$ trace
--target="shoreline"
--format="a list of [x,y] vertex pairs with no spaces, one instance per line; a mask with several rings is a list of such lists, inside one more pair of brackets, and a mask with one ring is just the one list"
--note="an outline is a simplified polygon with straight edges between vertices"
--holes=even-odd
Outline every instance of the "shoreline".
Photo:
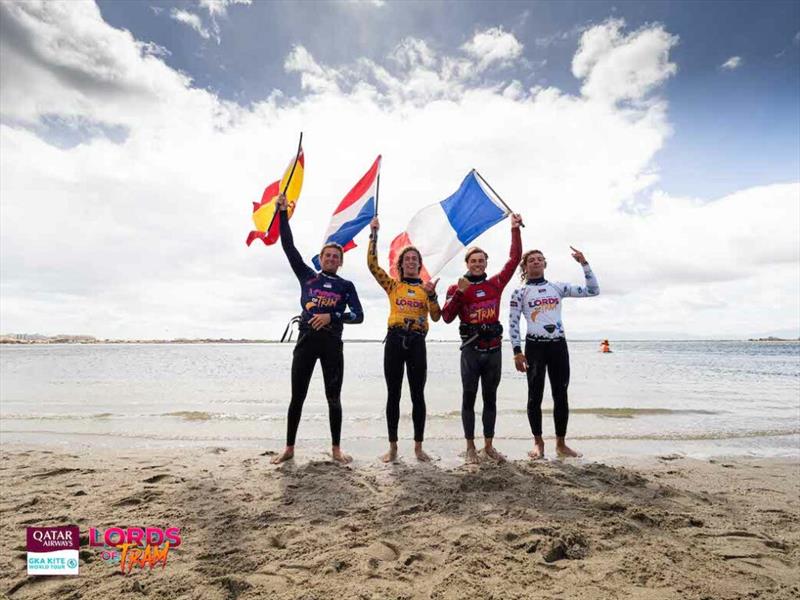
[[[701,460],[718,459],[771,459],[800,461],[800,433],[756,437],[738,436],[720,438],[680,439],[604,437],[600,436],[589,438],[570,436],[567,441],[583,454],[585,462],[602,461],[612,465],[625,465],[637,460],[649,461],[663,455],[676,455],[689,459]],[[151,437],[125,437],[110,433],[77,433],[31,431],[21,432],[4,430],[2,449],[60,450],[67,449],[84,452],[149,451],[183,452],[190,449],[219,448],[236,451],[248,450],[279,451],[283,448],[284,438],[249,437],[237,438],[208,437],[179,439]],[[450,469],[462,465],[465,442],[462,438],[429,438],[425,442],[425,449],[436,458],[436,464]],[[387,443],[383,435],[367,438],[342,438],[342,448],[361,464],[368,465],[385,452]],[[511,461],[526,460],[526,452],[532,448],[532,437],[507,438],[499,437],[495,439],[495,446]],[[297,442],[298,457],[311,457],[315,460],[325,460],[330,451],[330,438],[305,438],[301,436]],[[413,440],[400,438],[400,453],[407,458],[413,457]],[[553,458],[555,439],[552,435],[545,435],[547,459]],[[483,439],[478,437],[475,441],[478,448],[482,447]]]
[[[0,557],[0,592],[11,598],[107,598],[122,594],[172,599],[277,598],[462,598],[467,588],[474,598],[591,598],[698,599],[793,598],[800,592],[796,571],[800,565],[800,460],[747,458],[697,460],[669,453],[612,465],[588,460],[513,461],[500,465],[485,462],[476,467],[412,461],[409,441],[405,461],[389,466],[357,456],[353,466],[336,466],[317,452],[298,450],[298,458],[278,467],[268,464],[274,449],[202,447],[145,451],[127,448],[46,448],[41,445],[4,444],[0,452],[0,479],[5,493],[0,501],[2,553]],[[182,546],[173,550],[167,567],[122,574],[99,558],[97,549],[81,548],[80,577],[26,577],[25,572],[25,525],[79,525],[83,536],[89,527],[136,526],[181,527]]]

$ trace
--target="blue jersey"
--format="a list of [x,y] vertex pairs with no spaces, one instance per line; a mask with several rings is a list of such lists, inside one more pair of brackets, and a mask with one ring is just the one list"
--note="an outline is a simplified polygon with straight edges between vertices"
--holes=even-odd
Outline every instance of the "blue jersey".
[[279,211],[281,244],[292,268],[301,286],[300,302],[302,310],[299,330],[304,331],[310,329],[309,320],[314,314],[331,314],[331,323],[326,328],[336,335],[341,336],[344,323],[355,324],[363,322],[363,312],[354,284],[334,274],[316,271],[304,263],[293,242],[293,237],[285,211]]

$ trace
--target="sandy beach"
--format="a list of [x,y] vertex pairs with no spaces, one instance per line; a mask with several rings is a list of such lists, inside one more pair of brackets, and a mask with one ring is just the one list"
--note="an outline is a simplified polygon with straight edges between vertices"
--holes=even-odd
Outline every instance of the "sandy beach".
[[[323,599],[499,598],[790,599],[800,595],[800,504],[798,500],[799,465],[796,460],[774,459],[695,460],[671,454],[622,466],[581,461],[482,463],[479,467],[422,465],[409,459],[387,467],[364,456],[345,468],[312,453],[277,468],[269,464],[270,452],[217,448],[64,452],[39,446],[5,445],[2,452],[2,555],[0,559],[0,592],[10,598],[90,598],[132,597],[230,599],[236,598]],[[88,547],[88,527],[181,527],[182,545],[171,550],[166,567],[135,569],[127,575],[100,558],[101,549]],[[79,577],[26,577],[25,526],[78,524],[82,533]]]

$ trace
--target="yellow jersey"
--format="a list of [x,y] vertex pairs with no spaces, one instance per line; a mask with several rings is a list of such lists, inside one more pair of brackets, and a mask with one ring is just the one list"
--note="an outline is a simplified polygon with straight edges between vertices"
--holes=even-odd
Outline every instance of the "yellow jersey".
[[428,330],[428,315],[434,321],[438,321],[441,313],[436,296],[429,297],[423,287],[421,280],[399,281],[391,277],[379,266],[377,257],[376,240],[371,237],[369,244],[367,256],[368,267],[370,271],[389,297],[390,309],[388,320],[388,328],[399,327],[426,334]]

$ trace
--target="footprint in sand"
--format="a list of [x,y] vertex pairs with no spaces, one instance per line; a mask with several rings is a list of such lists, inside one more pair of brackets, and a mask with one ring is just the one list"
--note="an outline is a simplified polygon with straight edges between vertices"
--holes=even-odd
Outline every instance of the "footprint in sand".
[[[71,468],[60,468],[56,469],[42,473],[35,474],[30,477],[35,478],[46,478],[53,477],[65,474],[74,472],[79,471],[79,469]],[[93,470],[86,470],[86,472],[93,472]]]
[[380,541],[372,544],[367,548],[366,552],[370,556],[370,560],[375,559],[373,560],[388,562],[398,560],[400,553],[397,547],[392,542]]
[[170,474],[158,474],[153,476],[152,476],[143,480],[143,483],[151,484],[160,482],[166,479],[173,478],[174,480],[174,476]]

